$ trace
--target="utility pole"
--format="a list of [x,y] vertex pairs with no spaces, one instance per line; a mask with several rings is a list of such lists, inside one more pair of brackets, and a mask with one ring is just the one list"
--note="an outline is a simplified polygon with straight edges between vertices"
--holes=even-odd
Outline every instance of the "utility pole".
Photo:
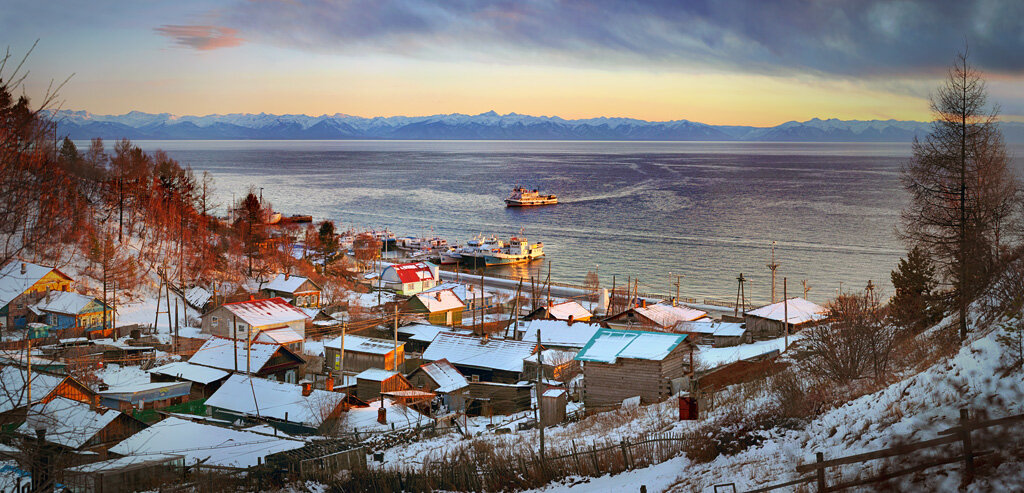
[[398,372],[398,355],[398,339],[397,332],[399,321],[399,316],[398,305],[396,302],[394,309],[394,327],[393,331],[394,343],[394,347],[393,366],[392,370]]
[[606,313],[606,316],[610,316],[615,313],[613,308],[615,305],[616,276],[617,275],[613,274],[613,281],[611,293],[609,301],[609,305],[607,309],[608,313]]
[[783,299],[784,307],[784,324],[785,332],[784,347],[784,351],[788,349],[788,339],[790,330],[789,327],[788,310],[787,287],[787,280],[784,276],[784,301]]
[[232,318],[233,345],[234,363],[234,368],[236,373],[238,372],[237,345],[238,338],[237,323],[237,317],[233,313]]
[[547,307],[551,307],[551,261],[547,262],[548,270],[546,282],[547,286]]
[[745,316],[745,307],[746,303],[745,298],[745,289],[744,287],[746,280],[741,272],[737,278],[738,283],[737,292],[736,304],[734,308],[734,316],[738,317],[740,313],[740,307],[744,308],[743,309],[743,313]]
[[808,279],[807,281],[806,279],[801,281],[802,282],[803,290],[803,298],[806,299],[808,298],[808,294],[811,289],[811,287],[808,283]]
[[545,454],[544,427],[541,399],[542,397],[542,380],[543,376],[542,361],[541,330],[537,329],[537,358],[538,362],[536,395],[537,403],[537,419],[539,427],[540,451],[540,457],[543,462]]
[[771,246],[771,262],[767,266],[771,272],[771,301],[773,305],[776,301],[776,269],[780,266],[776,263],[775,256],[775,251],[776,241],[772,241]]
[[[675,274],[676,282],[672,283],[675,287],[675,296],[673,300],[673,306],[677,306],[680,294],[680,290],[681,278],[686,276],[679,274]],[[674,274],[670,273],[668,274],[671,276]]]
[[341,382],[342,386],[346,385],[344,381],[345,377],[344,373],[345,337],[347,330],[347,321],[342,323],[342,331],[340,347],[340,364],[338,370],[340,374]]
[[869,280],[865,289],[869,304],[870,303],[874,304],[874,296],[875,286],[871,280]]
[[[522,284],[522,277],[520,277],[515,296],[514,303],[514,308],[511,321],[512,323],[513,331],[512,335],[514,340],[518,340],[518,325],[519,307],[520,295]],[[505,335],[506,339],[508,335],[508,331],[506,327]]]

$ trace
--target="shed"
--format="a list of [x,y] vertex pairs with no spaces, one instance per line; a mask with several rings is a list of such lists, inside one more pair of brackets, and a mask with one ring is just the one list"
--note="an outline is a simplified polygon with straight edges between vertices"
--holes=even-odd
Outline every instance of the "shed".
[[401,374],[397,372],[374,368],[370,368],[356,375],[356,396],[362,400],[368,402],[380,396],[381,392],[408,390],[413,388],[409,381]]
[[668,304],[649,304],[642,302],[641,306],[635,306],[605,319],[602,321],[611,328],[637,329],[667,332],[672,331],[677,324],[699,320],[708,316],[707,312],[680,305],[675,306]]
[[471,380],[511,383],[519,382],[523,367],[523,359],[533,353],[538,346],[533,342],[462,335],[449,332],[443,332],[438,334],[421,357],[427,362],[446,359],[464,375],[470,376]]
[[396,369],[395,361],[397,358],[397,369],[401,370],[404,366],[405,360],[405,343],[399,341],[397,348],[394,340],[379,339],[353,335],[344,335],[344,359],[341,352],[342,340],[341,336],[324,343],[324,371],[328,373],[353,372],[359,372],[373,368],[392,370]]
[[291,275],[288,273],[281,273],[268,283],[263,286],[262,290],[272,297],[281,297],[289,300],[292,305],[296,307],[307,308],[313,308],[320,307],[321,289],[317,284],[308,278],[301,276]]
[[461,326],[465,305],[452,289],[446,289],[429,292],[418,293],[408,300],[405,311],[412,313],[422,313],[427,314],[427,319],[430,324],[453,326]]
[[566,417],[566,410],[568,399],[567,391],[563,388],[549,388],[540,395],[540,413],[543,426],[550,427],[558,424],[564,421]]
[[149,370],[151,382],[157,383],[178,382],[192,382],[189,400],[196,400],[210,397],[231,374],[227,371],[220,369],[179,361],[160,366]]
[[646,403],[661,401],[672,394],[672,381],[691,373],[693,361],[693,347],[685,334],[608,329],[600,329],[575,358],[583,363],[584,385],[584,403],[589,408],[617,405],[627,398],[638,396]]
[[526,383],[514,383],[482,382],[470,381],[469,386],[470,401],[467,407],[467,414],[483,416],[505,415],[531,409],[533,385]]
[[764,306],[743,314],[747,330],[754,339],[763,339],[779,337],[785,334],[785,321],[787,313],[790,332],[795,332],[807,327],[815,325],[827,319],[827,309],[800,297],[795,297],[784,301]]
[[185,292],[184,299],[188,305],[201,313],[205,312],[209,304],[213,298],[213,294],[204,288],[199,286],[194,286]]
[[681,324],[676,327],[674,332],[687,334],[691,336],[696,343],[718,347],[728,347],[751,342],[744,323],[728,322],[720,322],[700,320]]
[[593,315],[577,301],[571,300],[544,307],[540,307],[533,311],[524,318],[528,320],[556,320],[578,322],[589,321]]
[[189,399],[191,382],[150,382],[152,383],[137,384],[118,387],[112,387],[107,390],[98,392],[101,404],[108,407],[130,413],[134,409],[161,409],[173,405],[183,403]]

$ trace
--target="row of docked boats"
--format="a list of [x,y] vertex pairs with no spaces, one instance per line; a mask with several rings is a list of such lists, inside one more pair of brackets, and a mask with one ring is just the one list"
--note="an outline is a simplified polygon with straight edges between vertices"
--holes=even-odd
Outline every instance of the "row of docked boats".
[[[381,249],[388,251],[405,251],[410,258],[434,261],[444,265],[453,265],[457,264],[473,268],[517,264],[541,258],[544,254],[542,242],[531,243],[522,234],[510,237],[507,242],[494,235],[487,237],[478,234],[463,245],[449,244],[448,240],[436,236],[430,237],[397,237],[387,229],[378,231],[369,231],[381,244]],[[351,248],[351,240],[346,241],[347,237],[342,237],[341,242],[343,248]]]

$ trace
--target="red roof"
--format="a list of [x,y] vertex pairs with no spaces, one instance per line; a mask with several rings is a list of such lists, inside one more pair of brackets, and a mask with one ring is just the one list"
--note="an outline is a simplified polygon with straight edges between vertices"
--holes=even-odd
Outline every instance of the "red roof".
[[410,283],[434,279],[433,272],[427,264],[420,262],[415,263],[397,264],[392,267],[402,283]]

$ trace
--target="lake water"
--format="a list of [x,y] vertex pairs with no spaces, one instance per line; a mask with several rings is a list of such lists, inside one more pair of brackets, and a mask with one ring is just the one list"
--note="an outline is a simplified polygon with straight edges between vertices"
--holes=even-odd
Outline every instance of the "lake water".
[[[909,144],[478,141],[137,141],[146,150],[162,149],[182,163],[213,173],[222,205],[251,186],[263,187],[263,197],[284,214],[306,214],[334,220],[340,228],[389,228],[399,236],[435,234],[460,243],[478,233],[507,236],[524,231],[530,241],[543,241],[553,280],[581,283],[588,270],[598,271],[602,287],[638,277],[641,292],[675,293],[676,275],[681,275],[681,295],[699,298],[735,299],[737,274],[744,273],[748,299],[767,301],[770,297],[769,261],[772,241],[776,241],[777,291],[781,300],[782,277],[789,277],[789,295],[802,294],[801,279],[812,287],[807,297],[821,303],[842,289],[862,288],[870,278],[890,295],[889,274],[904,251],[894,232],[905,197],[899,183],[899,167],[911,153]],[[526,209],[504,208],[503,200],[516,183],[559,195],[559,205]],[[535,261],[528,269],[546,275],[547,264]]]

